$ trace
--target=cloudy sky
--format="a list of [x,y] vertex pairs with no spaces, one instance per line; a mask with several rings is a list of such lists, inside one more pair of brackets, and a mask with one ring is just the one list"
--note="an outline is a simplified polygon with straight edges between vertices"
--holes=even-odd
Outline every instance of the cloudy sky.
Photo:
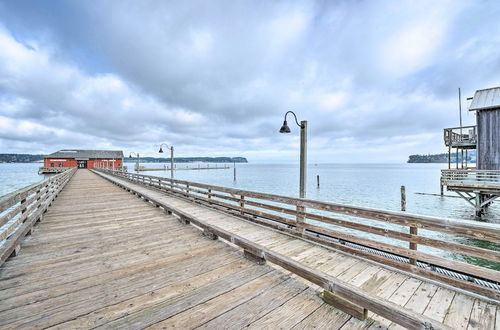
[[[464,98],[473,95],[474,90],[500,85],[500,2],[496,1],[243,1],[42,1],[0,0],[0,153],[47,153],[63,148],[119,149],[155,156],[160,141],[174,144],[177,156],[244,156],[253,162],[293,162],[298,159],[299,129],[293,126],[291,135],[278,134],[286,110],[294,110],[300,119],[309,120],[309,162],[404,162],[409,154],[443,152],[442,128],[458,125],[457,89],[461,86]],[[474,123],[474,115],[464,112],[464,124]]]

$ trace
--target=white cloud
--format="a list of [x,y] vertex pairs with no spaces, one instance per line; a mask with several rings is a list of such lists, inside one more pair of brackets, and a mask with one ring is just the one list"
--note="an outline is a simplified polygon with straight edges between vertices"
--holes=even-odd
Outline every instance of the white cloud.
[[224,153],[264,160],[296,159],[298,131],[286,137],[277,133],[285,110],[293,110],[309,123],[310,158],[316,161],[334,161],[339,154],[345,160],[379,161],[384,159],[403,160],[410,154],[442,151],[441,129],[456,124],[456,87],[461,86],[465,96],[475,89],[498,83],[500,68],[499,5],[493,2],[478,4],[465,1],[441,2],[422,1],[340,2],[279,2],[227,1],[190,3],[107,1],[98,3],[70,2],[58,8],[58,15],[47,16],[34,4],[27,6],[13,2],[0,6],[0,18],[5,25],[0,31],[0,116],[15,128],[22,122],[33,123],[32,130],[40,132],[39,143],[33,145],[20,143],[0,143],[5,150],[35,152],[32,148],[55,149],[64,146],[50,137],[59,130],[67,144],[97,145],[149,153],[158,142],[172,142],[183,155]]

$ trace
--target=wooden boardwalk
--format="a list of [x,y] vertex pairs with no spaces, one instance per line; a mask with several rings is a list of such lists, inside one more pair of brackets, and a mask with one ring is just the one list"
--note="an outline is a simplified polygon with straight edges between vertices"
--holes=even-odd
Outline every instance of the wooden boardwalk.
[[[0,328],[133,328],[262,328],[322,328],[326,329],[401,328],[395,324],[371,312],[363,322],[325,303],[317,294],[318,287],[276,266],[260,265],[243,258],[242,253],[228,242],[207,239],[193,226],[183,225],[173,216],[138,198],[88,170],[79,170],[54,202],[32,235],[26,238],[18,255],[10,259],[0,267]],[[500,307],[496,303],[368,261],[275,231],[139,184],[105,174],[100,175],[133,189],[152,200],[156,200],[245,238],[353,285],[367,292],[456,329],[500,329]]]

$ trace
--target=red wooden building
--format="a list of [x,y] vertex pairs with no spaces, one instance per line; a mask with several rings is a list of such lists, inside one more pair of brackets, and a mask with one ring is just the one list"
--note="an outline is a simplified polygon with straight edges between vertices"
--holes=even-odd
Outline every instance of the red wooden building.
[[57,167],[67,167],[90,168],[114,168],[121,169],[123,165],[123,152],[114,150],[88,150],[66,149],[55,152],[44,157],[44,168]]

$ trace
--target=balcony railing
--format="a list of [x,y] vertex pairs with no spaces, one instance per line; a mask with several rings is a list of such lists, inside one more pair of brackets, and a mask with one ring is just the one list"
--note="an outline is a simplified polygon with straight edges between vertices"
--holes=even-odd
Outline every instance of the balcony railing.
[[474,187],[486,189],[493,189],[500,190],[500,170],[477,170],[455,169],[446,169],[442,170],[441,181],[443,185],[450,187],[456,186],[465,187]]
[[477,133],[476,126],[461,126],[463,127],[444,128],[444,140],[446,146],[459,147],[475,147],[477,140]]

